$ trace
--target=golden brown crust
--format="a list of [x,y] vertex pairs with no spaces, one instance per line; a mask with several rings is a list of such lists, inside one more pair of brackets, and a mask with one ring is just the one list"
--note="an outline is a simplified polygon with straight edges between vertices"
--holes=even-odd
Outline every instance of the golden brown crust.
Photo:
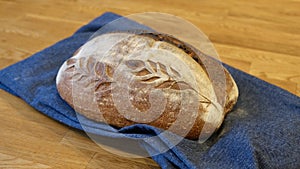
[[[209,75],[208,70],[205,68],[209,67],[213,67],[214,68],[219,67],[219,69],[209,70],[211,74],[215,76],[219,74],[219,76],[215,78],[218,79],[215,85],[215,87],[216,93],[220,102],[225,101],[225,103],[220,103],[225,105],[224,111],[227,113],[232,109],[235,104],[237,100],[238,94],[238,90],[233,78],[232,77],[228,71],[223,67],[221,62],[217,60],[216,59],[206,55],[192,46],[169,35],[162,34],[156,33],[141,33],[141,35],[150,37],[158,41],[164,41],[173,45],[181,49],[195,60],[202,67],[203,67],[207,75]],[[220,89],[226,86],[225,95],[221,94],[224,93],[223,89]],[[220,79],[224,79],[225,81],[226,82],[221,82]],[[224,74],[219,70],[224,69]],[[219,71],[221,72],[211,72],[213,71]]]
[[[145,33],[138,35],[127,35],[124,33],[113,33],[102,38],[111,39],[113,46],[108,51],[98,54],[81,51],[76,52],[75,56],[66,61],[58,73],[57,82],[57,88],[62,98],[78,112],[83,115],[93,120],[100,122],[104,122],[117,127],[122,127],[138,123],[144,123],[167,130],[168,129],[173,132],[191,139],[198,139],[201,133],[209,135],[220,126],[226,112],[231,110],[237,99],[237,88],[232,78],[226,69],[222,67],[222,72],[217,78],[223,77],[224,81],[222,85],[209,78],[209,70],[203,65],[208,64],[215,65],[219,64],[193,48],[187,44],[173,37],[161,34]],[[130,77],[133,79],[128,90],[128,98],[129,102],[121,103],[121,110],[116,103],[115,97],[122,97],[123,94],[121,89],[116,93],[113,91],[118,91],[116,83],[120,81],[116,75],[122,66],[131,72]],[[151,55],[163,55],[165,51],[170,51],[165,55],[175,55],[178,60],[188,66],[196,79],[186,79],[186,74],[180,71],[180,64],[176,65],[168,63],[170,59],[164,58],[157,58],[157,56],[139,56],[145,54],[143,50],[149,50]],[[147,111],[152,108],[159,107],[161,103],[165,103],[163,112],[156,119],[148,121],[153,115]],[[187,112],[182,111],[190,115],[182,116],[181,109],[184,103],[186,99],[191,107],[197,107],[197,111]],[[215,109],[216,105],[223,105],[224,110],[221,114],[209,115],[211,109]],[[154,100],[151,100],[151,92],[155,89],[160,90],[166,100],[159,100],[159,94],[153,94]],[[139,113],[125,113],[126,118],[120,111],[131,110],[130,104]],[[132,53],[139,55],[133,59],[125,60],[122,58]],[[108,55],[99,60],[98,55]],[[128,76],[125,72],[121,79]],[[157,50],[153,54],[151,49]],[[183,131],[187,128],[191,128],[191,130]],[[179,117],[186,117],[180,120]],[[102,50],[106,50],[104,46]]]

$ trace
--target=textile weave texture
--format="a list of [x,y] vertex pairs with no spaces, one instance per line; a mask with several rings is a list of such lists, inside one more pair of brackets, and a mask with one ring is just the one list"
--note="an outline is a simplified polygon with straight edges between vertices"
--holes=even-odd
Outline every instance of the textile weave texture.
[[[177,145],[166,152],[152,157],[162,168],[266,168],[274,169],[277,168],[300,168],[300,98],[286,91],[229,66],[225,65],[232,75],[236,82],[239,88],[239,96],[238,101],[233,110],[226,117],[220,129],[206,142],[202,144],[195,141],[184,139]],[[0,88],[8,92],[21,98],[37,110],[58,121],[72,127],[82,130],[83,128],[78,119],[73,109],[64,101],[59,96],[55,83],[56,75],[61,65],[100,28],[104,25],[122,16],[108,12],[95,19],[86,25],[82,27],[70,37],[59,42],[41,51],[22,61],[1,70],[0,73]],[[151,126],[137,124],[118,130],[117,131],[100,124],[91,123],[85,123],[89,131],[96,129],[101,132],[100,135],[109,138],[121,139],[125,134],[133,138],[141,138],[145,136],[154,135],[161,131]],[[151,154],[157,147],[145,144],[141,146]],[[124,24],[124,26],[134,26],[134,22],[128,21],[128,25]],[[165,138],[161,138],[162,142],[166,142]]]

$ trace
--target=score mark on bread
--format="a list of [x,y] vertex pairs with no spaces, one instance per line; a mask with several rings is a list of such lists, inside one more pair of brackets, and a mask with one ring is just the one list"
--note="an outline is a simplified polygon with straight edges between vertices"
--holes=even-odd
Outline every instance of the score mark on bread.
[[[209,62],[216,62],[198,51],[191,46],[173,37],[166,35],[153,33],[133,34],[119,32],[121,33],[109,33],[101,35],[91,40],[84,45],[69,59],[63,64],[58,73],[57,78],[57,88],[61,97],[79,113],[92,120],[99,122],[103,122],[116,127],[122,127],[138,123],[143,123],[167,130],[190,139],[201,139],[201,133],[204,133],[203,137],[210,135],[220,126],[226,113],[231,110],[237,100],[238,94],[238,89],[233,79],[225,68],[222,68],[224,76],[225,85],[221,86],[211,78],[199,54],[209,60]],[[225,88],[223,95],[220,91],[221,87]]]

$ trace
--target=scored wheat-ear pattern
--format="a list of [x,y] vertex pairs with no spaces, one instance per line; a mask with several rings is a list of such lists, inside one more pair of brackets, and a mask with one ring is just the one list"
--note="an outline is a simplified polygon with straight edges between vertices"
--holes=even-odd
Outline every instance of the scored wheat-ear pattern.
[[147,61],[133,59],[125,61],[126,66],[131,69],[132,72],[135,76],[136,80],[138,80],[142,83],[148,84],[153,86],[156,88],[160,88],[178,90],[188,90],[188,89],[192,90],[198,94],[198,95],[204,99],[199,102],[209,104],[213,103],[205,96],[200,93],[189,84],[183,81],[182,80],[182,75],[177,71],[173,68],[169,66],[167,66],[159,62],[155,62],[150,60],[145,60]]
[[[190,89],[202,98],[200,102],[208,104],[212,104],[211,100],[200,93],[189,84],[181,80],[183,76],[177,71],[173,68],[165,65],[159,62],[155,62],[150,60],[145,61],[136,59],[131,59],[123,62],[130,70],[135,77],[134,78],[141,83],[146,84],[153,86],[158,89],[186,90]],[[67,65],[66,72],[73,72],[72,80],[86,84],[85,88],[86,87],[95,87],[95,92],[104,93],[111,91],[113,86],[112,83],[114,83],[113,76],[114,68],[107,63],[98,61],[92,57],[83,57],[78,59],[72,58],[67,61]]]
[[151,85],[152,85],[156,88],[167,88],[177,90],[181,90],[190,89],[195,91],[197,90],[193,89],[188,83],[178,80],[181,79],[181,74],[171,67],[165,65],[159,62],[154,62],[150,60],[145,61],[139,60],[129,60],[124,63],[132,70],[132,72],[135,76],[136,80],[141,81],[139,82]]
[[91,57],[82,57],[78,59],[72,58],[67,61],[67,65],[66,72],[72,73],[72,80],[76,82],[80,82],[84,84],[86,88],[93,87],[94,87],[95,92],[105,93],[106,92],[110,91],[112,88],[111,84],[114,83],[112,77],[114,69],[109,65],[109,64],[98,61],[95,58]]

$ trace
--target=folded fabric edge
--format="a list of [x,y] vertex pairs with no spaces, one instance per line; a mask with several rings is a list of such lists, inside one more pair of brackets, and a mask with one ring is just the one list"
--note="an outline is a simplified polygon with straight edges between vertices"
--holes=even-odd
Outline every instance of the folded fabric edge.
[[[272,92],[269,92],[265,94],[276,96],[273,94],[277,92],[279,92],[275,90],[279,90],[282,95],[289,98],[290,99],[295,100],[299,100],[300,98],[300,97],[294,94],[287,90],[270,83],[264,80],[252,75],[245,72],[239,69],[233,67],[225,63],[223,63],[224,67],[228,70],[238,84],[238,78],[235,76],[237,76],[236,72],[238,71],[239,72],[238,76],[242,75],[248,79],[250,81],[260,81],[262,85],[260,86],[268,86],[269,90],[272,90]],[[267,90],[263,90],[266,92],[267,92]]]
[[2,83],[0,81],[0,89],[1,89],[17,97],[20,97],[16,94],[18,93],[16,93],[8,87]]
[[[281,94],[288,97],[289,98],[295,99],[299,99],[300,98],[287,91],[283,89],[271,84],[272,86],[273,86],[277,88],[281,89]],[[270,84],[270,83],[264,81],[260,79],[250,75],[244,72],[243,71],[244,75],[249,79],[247,80],[251,80],[251,79],[256,81],[259,80],[263,81],[266,84]],[[1,88],[6,91],[11,92],[9,93],[16,95],[17,97],[17,94],[13,91],[7,86],[6,86],[0,82],[0,88]],[[90,28],[87,23],[87,26],[85,29],[81,29],[86,26],[84,26],[77,31],[76,33],[79,32],[91,31],[92,25]],[[229,66],[227,66],[227,67],[232,74],[233,72],[233,77],[234,75],[234,71],[232,70],[236,69]],[[104,15],[108,15],[108,17],[112,14],[117,16],[120,16],[109,12],[106,13],[102,14]],[[95,19],[91,22],[93,22],[101,17]],[[275,88],[272,87],[271,89],[275,91]],[[275,95],[271,93],[270,93],[267,95]],[[68,126],[74,127],[72,126],[68,124]],[[56,118],[53,119],[57,120]],[[108,21],[107,23],[109,23]],[[98,27],[97,29],[99,29]],[[286,93],[287,92],[289,93]]]
[[[104,13],[99,16],[101,17],[98,17],[92,20],[85,25],[78,29],[74,34],[75,34],[88,31],[91,32],[95,32],[100,28],[108,23],[109,23],[117,19],[123,17],[120,15],[116,14],[112,12],[104,12]],[[99,24],[100,22],[101,24],[100,26]],[[98,24],[94,24],[97,23],[99,23]]]

